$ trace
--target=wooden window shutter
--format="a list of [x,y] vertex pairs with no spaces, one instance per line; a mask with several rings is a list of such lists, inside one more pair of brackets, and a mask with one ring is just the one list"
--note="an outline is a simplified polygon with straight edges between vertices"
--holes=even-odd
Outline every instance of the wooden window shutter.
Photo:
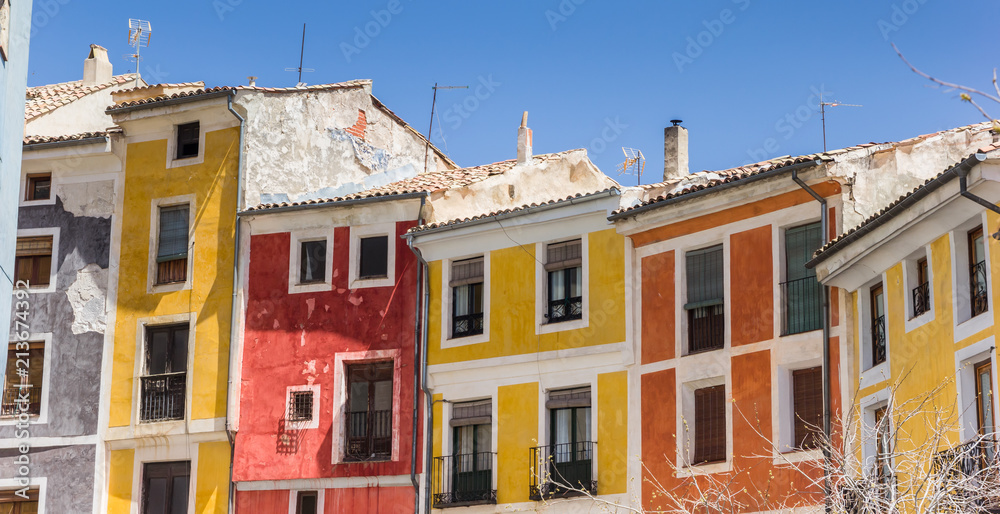
[[719,385],[695,390],[694,395],[695,404],[694,449],[694,464],[725,461],[727,441],[725,385]]
[[38,236],[36,237],[25,237],[17,238],[16,249],[16,257],[38,256],[51,255],[53,247],[53,236]]
[[794,438],[793,447],[800,449],[807,449],[816,448],[819,443],[819,436],[823,419],[822,390],[823,392],[822,367],[816,367],[793,371],[793,403],[794,425]]
[[454,404],[452,411],[452,417],[449,424],[453,427],[460,426],[486,424],[491,424],[492,420],[492,399],[464,402]]
[[450,287],[456,287],[464,285],[483,282],[484,272],[484,261],[482,256],[474,258],[457,261],[452,263],[451,275],[449,283]]
[[581,239],[575,240],[556,243],[547,245],[547,251],[545,267],[546,271],[553,271],[568,268],[582,266],[582,248]]
[[580,407],[591,407],[591,388],[588,386],[577,388],[551,391],[546,402],[546,408],[551,410],[554,409]]
[[724,293],[723,246],[719,244],[708,248],[687,252],[686,257],[687,302],[685,309],[691,309],[721,304],[723,303]]

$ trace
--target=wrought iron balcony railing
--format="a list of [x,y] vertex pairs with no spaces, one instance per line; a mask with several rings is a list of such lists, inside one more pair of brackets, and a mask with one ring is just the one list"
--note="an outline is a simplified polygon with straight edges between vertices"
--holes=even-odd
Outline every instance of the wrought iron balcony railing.
[[582,296],[562,298],[549,301],[548,310],[548,322],[552,323],[565,321],[582,319]]
[[[6,417],[13,416],[23,413],[30,415],[38,415],[40,411],[41,390],[35,387],[24,389],[20,387],[8,385],[3,391],[2,398],[2,403],[0,403],[0,416]],[[23,403],[27,403],[26,410],[22,410]],[[26,391],[26,398],[21,394]]]
[[713,305],[688,309],[688,353],[691,354],[724,348],[724,338],[725,320],[723,303]]
[[593,477],[593,456],[595,443],[590,441],[577,442],[529,448],[530,477],[529,482],[529,495],[531,499],[537,501],[550,498],[571,496],[587,493],[597,495],[597,482]]
[[186,372],[178,372],[165,374],[146,376],[141,377],[141,393],[140,422],[154,422],[185,419]]
[[871,333],[872,353],[872,365],[878,365],[886,360],[886,348],[885,325],[885,315],[872,319]]
[[912,290],[913,317],[919,316],[929,311],[931,307],[930,304],[930,287],[928,282],[924,282]]
[[482,334],[484,330],[483,312],[464,315],[459,315],[453,316],[452,337],[462,337]]
[[988,311],[987,273],[986,261],[981,261],[970,267],[970,293],[972,313],[973,317]]
[[392,410],[377,410],[372,411],[349,412],[348,417],[346,455],[346,459],[351,461],[384,460],[391,458],[392,448]]
[[941,484],[946,488],[953,486],[947,493],[962,496],[964,502],[977,505],[987,512],[996,512],[1000,506],[1000,498],[968,497],[975,490],[996,491],[994,486],[978,488],[975,484],[988,481],[994,483],[999,480],[1000,462],[998,455],[998,445],[996,441],[976,437],[976,439],[940,452],[932,459],[932,472],[939,475]]
[[478,452],[434,458],[432,476],[432,489],[433,507],[438,508],[455,507],[484,504],[497,504],[497,491],[493,485],[493,472],[495,468],[496,452]]
[[784,308],[782,322],[782,335],[788,335],[822,329],[822,300],[823,288],[814,275],[804,278],[780,283],[782,304]]

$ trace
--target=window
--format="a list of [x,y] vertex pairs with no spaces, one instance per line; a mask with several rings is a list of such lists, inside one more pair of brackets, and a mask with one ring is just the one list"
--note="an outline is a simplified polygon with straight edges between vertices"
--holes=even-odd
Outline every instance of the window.
[[143,466],[142,498],[142,514],[183,514],[187,512],[189,488],[190,484],[190,461],[181,462],[147,463]]
[[686,256],[687,291],[687,302],[684,307],[688,314],[688,354],[723,348],[724,344],[724,291],[723,248],[721,244],[707,248],[688,252]]
[[326,280],[325,272],[326,268],[326,240],[317,240],[313,241],[305,241],[301,242],[301,250],[300,257],[301,263],[300,268],[299,283],[304,284],[322,282]]
[[974,317],[987,311],[988,307],[987,278],[987,273],[983,232],[982,225],[968,232],[968,248],[970,272],[970,292],[972,315]]
[[433,488],[435,506],[446,506],[459,503],[466,505],[474,503],[496,503],[496,491],[493,487],[493,477],[494,455],[492,451],[492,399],[454,403],[450,424],[452,428],[452,457],[436,457]]
[[53,246],[53,236],[38,236],[36,237],[21,237],[17,239],[15,265],[15,281],[26,281],[31,287],[48,286],[50,282]]
[[977,426],[979,434],[984,435],[992,435],[995,429],[993,409],[992,372],[992,361],[986,360],[975,365],[976,389],[976,402]]
[[200,122],[194,122],[177,126],[177,130],[176,159],[180,159],[193,157],[197,157],[199,153]]
[[881,282],[870,289],[870,319],[871,341],[871,362],[873,367],[886,361],[886,346],[885,313],[883,287]]
[[823,419],[823,381],[822,366],[792,371],[792,376],[794,424],[794,447],[798,449],[810,449],[817,448],[820,441],[821,430]]
[[781,293],[784,309],[782,323],[782,336],[822,329],[822,300],[823,288],[817,280],[814,270],[806,268],[805,263],[809,261],[813,253],[820,247],[822,239],[821,225],[819,222],[787,229],[785,233],[785,282],[781,282]]
[[27,175],[26,180],[27,184],[25,198],[26,201],[46,200],[50,199],[51,187],[51,174],[33,174]]
[[348,384],[348,424],[346,434],[346,459],[355,461],[372,460],[388,460],[392,454],[393,361],[383,362],[354,364],[347,366]]
[[289,395],[288,418],[289,421],[311,421],[313,418],[313,408],[314,396],[312,391],[294,391]]
[[450,285],[452,289],[452,338],[482,334],[484,329],[483,314],[484,259],[481,257],[452,262]]
[[693,464],[697,465],[706,463],[721,462],[726,460],[727,431],[726,422],[725,385],[719,385],[694,390],[695,423],[694,428],[694,451]]
[[912,317],[916,317],[930,310],[930,292],[928,266],[927,257],[918,259],[916,266],[917,285],[912,291],[912,299],[913,313]]
[[557,495],[571,494],[567,487],[586,490],[596,494],[596,483],[593,479],[593,464],[594,444],[592,440],[591,413],[591,387],[586,387],[551,391],[545,406],[549,410],[550,446],[531,448],[532,470],[532,484],[529,493],[535,499]]
[[167,207],[159,207],[159,228],[157,258],[157,284],[165,284],[186,281],[188,249],[189,219],[189,205],[178,205]]
[[549,323],[581,319],[583,314],[582,301],[582,248],[581,239],[551,244],[547,245],[547,255],[545,267],[548,277],[548,299],[547,318]]
[[296,514],[317,514],[318,510],[318,491],[298,491],[296,495]]
[[39,504],[38,497],[39,493],[37,489],[32,489],[27,491],[27,498],[20,497],[13,491],[0,491],[0,514],[37,514],[39,511]]
[[882,407],[874,410],[876,445],[875,474],[880,484],[887,484],[892,480],[891,437],[891,429],[890,424],[891,420],[887,416],[887,407]]
[[39,415],[40,411],[43,382],[44,342],[18,342],[9,344],[5,378],[6,382],[3,390],[2,403],[0,407],[0,416],[15,416],[21,413],[26,413],[30,415]]
[[375,237],[366,237],[360,239],[360,248],[359,279],[383,278],[388,276],[388,236],[377,236]]
[[145,363],[145,372],[141,379],[141,394],[140,422],[150,422],[185,419],[186,370],[189,333],[189,323],[160,326],[150,326],[146,328]]

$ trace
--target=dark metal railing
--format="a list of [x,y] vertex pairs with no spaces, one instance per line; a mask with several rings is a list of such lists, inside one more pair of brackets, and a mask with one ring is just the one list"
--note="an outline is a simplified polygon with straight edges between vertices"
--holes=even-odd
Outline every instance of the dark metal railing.
[[434,458],[432,474],[432,489],[433,507],[440,508],[484,504],[497,504],[497,491],[493,486],[493,471],[495,467],[496,452],[477,452]]
[[[38,415],[40,412],[41,389],[33,387],[21,389],[21,387],[8,385],[3,391],[2,398],[2,403],[0,403],[0,416],[15,416],[22,413],[30,415]],[[22,410],[22,403],[27,403],[27,410]]]
[[457,316],[453,316],[452,337],[462,337],[482,334],[484,330],[483,319],[483,312]]
[[725,321],[723,304],[702,307],[696,307],[688,310],[688,354],[724,348],[724,331]]
[[392,448],[392,410],[371,411],[348,412],[349,419],[347,429],[346,459],[354,461],[369,460],[383,460],[391,458]]
[[872,365],[878,365],[886,360],[885,315],[872,319],[871,333],[872,353]]
[[814,275],[804,278],[788,281],[781,283],[781,298],[784,308],[782,322],[782,335],[788,335],[822,329],[822,300],[823,288]]
[[582,319],[582,296],[571,297],[553,300],[549,300],[548,313],[548,323],[558,322],[572,320]]
[[912,290],[913,318],[922,315],[930,310],[930,287],[928,282],[924,282]]
[[[976,487],[969,487],[971,478],[973,485],[977,480],[992,481],[1000,479],[997,475],[998,463],[997,442],[987,439],[979,438],[940,452],[932,459],[932,472],[942,476],[940,481],[946,489],[951,484],[964,484],[960,487],[949,491],[948,494],[961,495],[969,495]],[[999,499],[973,498],[962,496],[971,502],[983,507],[987,506],[996,507]],[[995,490],[995,487],[984,487],[985,490]]]
[[588,493],[592,495],[597,495],[597,482],[593,477],[593,456],[595,443],[590,441],[534,447],[529,449],[529,464],[530,468],[529,491],[530,498],[536,501],[556,497],[562,497]]
[[981,261],[970,267],[970,293],[972,313],[973,317],[988,311],[987,274],[986,264],[985,261]]
[[184,419],[185,414],[186,372],[164,374],[141,377],[141,395],[140,422],[153,422]]

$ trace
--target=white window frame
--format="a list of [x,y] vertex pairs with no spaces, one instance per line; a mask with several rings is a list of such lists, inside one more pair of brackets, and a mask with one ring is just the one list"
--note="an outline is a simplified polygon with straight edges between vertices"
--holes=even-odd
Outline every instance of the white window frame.
[[[297,230],[290,233],[288,289],[288,294],[294,294],[325,291],[332,291],[334,242],[334,227],[327,228],[304,230]],[[324,281],[303,284],[299,282],[301,267],[301,248],[303,243],[312,241],[325,241],[326,245]]]
[[[191,289],[192,283],[194,252],[195,220],[197,216],[196,194],[189,194],[170,197],[151,199],[149,245],[147,279],[147,294],[165,293]],[[186,278],[184,282],[165,284],[156,284],[158,266],[156,260],[158,245],[160,215],[160,208],[183,205],[188,204],[189,210],[188,219],[189,223],[187,265]]]
[[397,462],[400,458],[399,448],[401,429],[401,407],[400,403],[402,382],[401,371],[402,367],[401,350],[397,349],[350,352],[340,352],[335,355],[333,402],[333,417],[331,458],[333,464],[360,465],[369,465],[370,461],[350,461],[345,459],[344,437],[346,433],[348,381],[346,370],[348,365],[359,364],[367,362],[392,360],[393,364],[393,411],[392,418],[393,428],[391,457],[388,462]]
[[860,349],[858,357],[859,369],[861,369],[860,384],[860,390],[888,379],[889,375],[889,365],[891,357],[891,346],[888,315],[890,311],[887,305],[883,306],[887,316],[885,322],[886,356],[885,361],[872,367],[872,355],[871,316],[872,310],[870,289],[881,282],[883,289],[883,301],[888,303],[888,280],[883,272],[878,278],[867,283],[856,291],[857,303]]
[[[28,483],[27,486],[30,489],[37,489],[38,493],[38,514],[46,514],[46,508],[47,477],[38,477],[32,476],[27,478]],[[4,478],[0,480],[0,490],[9,491],[18,490],[25,487],[20,478]]]
[[[490,252],[485,252],[481,254],[474,254],[443,260],[442,265],[442,289],[441,310],[442,314],[441,341],[441,349],[450,348],[484,343],[489,341],[490,327]],[[452,337],[453,293],[450,283],[452,266],[454,262],[477,257],[483,257],[483,333],[481,334],[459,337]]]
[[[952,280],[952,302],[955,341],[960,341],[973,335],[993,325],[994,300],[993,291],[994,286],[991,274],[991,265],[990,236],[988,228],[986,213],[984,211],[949,232],[951,254]],[[987,269],[987,285],[988,307],[986,311],[975,317],[971,317],[971,293],[969,289],[970,271],[967,265],[968,259],[968,232],[981,224],[983,229],[985,261]]]
[[[794,387],[793,372],[804,369],[822,367],[822,360],[819,356],[806,359],[783,363],[779,363],[776,367],[775,378],[777,387],[773,389],[772,415],[777,417],[778,422],[773,425],[774,440],[778,442],[773,461],[775,465],[818,459],[822,458],[822,450],[818,448],[804,450],[793,447],[795,415],[794,406]],[[788,359],[787,354],[794,352],[792,359],[800,359],[806,355],[814,356],[817,352],[811,351],[816,344],[806,344],[797,345],[803,347],[794,349],[788,348],[789,351],[773,352],[772,356],[780,360]],[[782,346],[787,345],[783,341]]]
[[[18,229],[16,238],[44,236],[52,236],[52,250],[50,263],[49,284],[43,287],[32,286],[28,288],[29,293],[52,293],[56,291],[59,262],[59,247],[60,233],[61,229],[58,227],[46,227],[44,228]],[[15,276],[15,283],[17,282]]]
[[[720,350],[727,350],[731,348],[731,311],[730,264],[730,235],[728,232],[723,238],[678,249],[675,255],[675,265],[677,269],[675,276],[675,288],[679,295],[677,306],[679,319],[677,325],[680,331],[677,341],[678,346],[676,355],[682,356],[693,355],[688,352],[690,346],[688,338],[688,311],[684,307],[688,302],[686,258],[687,253],[715,246],[722,245],[723,253],[723,267],[724,301],[723,305],[724,327],[724,344],[722,348],[705,352],[698,352],[694,355],[701,353],[710,353]],[[780,324],[777,329],[780,331]]]
[[[187,424],[192,421],[191,413],[193,397],[193,374],[194,365],[197,318],[197,312],[175,314],[142,318],[137,319],[135,364],[133,375],[133,392],[131,422],[136,437],[147,435],[161,435],[167,432],[182,431]],[[185,414],[184,419],[149,423],[143,423],[139,420],[141,405],[141,378],[146,367],[146,352],[144,351],[146,342],[146,327],[165,325],[181,324],[186,322],[189,324],[189,332],[186,369]]]
[[[726,374],[683,381],[678,381],[676,397],[680,399],[677,406],[678,410],[676,430],[678,444],[677,449],[676,471],[678,477],[687,477],[696,475],[717,473],[731,471],[733,462],[732,456],[733,450],[733,404],[730,400],[732,392],[731,375],[727,369]],[[692,464],[695,450],[695,402],[694,394],[696,390],[721,385],[725,386],[726,432],[726,460],[721,462],[696,465]]]
[[[18,202],[18,207],[24,207],[44,205],[56,205],[56,188],[57,182],[55,173],[52,171],[38,171],[36,172],[25,172],[21,174],[21,179]],[[26,200],[28,183],[28,175],[43,175],[48,173],[50,178],[50,195],[48,199],[36,200]]]
[[295,422],[287,421],[287,423],[295,425],[295,429],[315,429],[319,427],[319,418],[321,398],[321,389],[319,384],[307,384],[305,385],[287,386],[286,391],[285,400],[284,419],[289,421],[291,397],[293,392],[300,392],[307,391],[312,393],[313,396],[311,420],[305,422],[299,421]]
[[149,463],[190,461],[189,486],[187,512],[197,512],[195,505],[197,494],[198,467],[200,443],[192,443],[190,444],[160,444],[147,446],[137,445],[134,450],[132,484],[132,499],[138,499],[131,502],[132,513],[137,514],[141,512],[141,505],[144,465]]
[[325,489],[320,487],[315,488],[307,488],[289,489],[289,503],[288,514],[297,514],[297,501],[299,492],[317,492],[317,513],[325,513]]
[[[395,284],[396,266],[396,242],[396,222],[385,223],[350,227],[350,239],[349,288],[354,289],[378,287],[390,287]],[[387,236],[387,276],[383,278],[375,278],[363,279],[359,277],[360,269],[360,248],[362,239],[377,236]]]
[[[934,299],[935,294],[931,245],[928,244],[902,261],[905,316],[904,314],[905,332],[907,333],[935,319]],[[913,299],[912,290],[920,285],[918,281],[919,268],[917,263],[922,259],[926,259],[927,265],[929,300],[929,310],[920,315],[913,318]]]
[[[29,416],[29,424],[35,425],[48,423],[49,398],[51,383],[51,356],[53,352],[52,343],[52,332],[45,333],[33,333],[29,334],[29,338],[24,340],[13,340],[9,341],[7,348],[12,344],[20,342],[40,342],[44,344],[43,351],[42,390],[40,401],[39,414]],[[16,416],[0,417],[0,426],[8,426],[17,424]]]
[[[790,223],[779,225],[772,223],[773,228],[772,237],[776,242],[772,249],[773,255],[777,256],[775,277],[777,277],[773,300],[775,306],[774,329],[774,338],[782,338],[813,337],[804,335],[815,331],[803,332],[785,335],[781,333],[783,320],[786,315],[786,307],[782,299],[780,285],[788,280],[787,271],[786,232],[791,229],[820,222],[821,218],[816,217],[796,220]],[[727,267],[726,273],[728,274],[728,248],[724,248],[724,257]]]
[[[866,475],[872,471],[876,462],[877,452],[877,436],[875,422],[875,412],[883,407],[889,407],[890,397],[889,388],[880,390],[865,397],[860,400],[861,424],[860,428],[861,432],[862,470]],[[892,421],[892,408],[887,408],[887,416],[889,416],[890,432]]]
[[[978,435],[978,418],[976,400],[976,386],[975,365],[986,360],[991,360],[992,391],[998,391],[997,366],[995,351],[995,336],[990,336],[982,340],[956,351],[955,358],[957,401],[960,423],[961,442],[967,442]],[[992,395],[994,417],[996,421],[998,401],[997,394]]]
[[[535,255],[542,258],[535,258],[535,273],[536,335],[587,328],[589,326],[590,284],[589,253],[589,243],[588,233],[576,235],[569,235],[535,244]],[[549,323],[547,318],[548,308],[548,273],[545,269],[544,259],[547,255],[547,248],[549,244],[569,241],[580,238],[582,261],[581,269],[582,281],[582,318],[577,320]]]
[[[206,136],[206,125],[205,120],[201,120],[197,118],[183,118],[172,125],[170,136],[167,140],[166,165],[167,169],[204,163],[205,156]],[[179,126],[191,123],[199,121],[199,147],[197,156],[178,159],[176,157],[178,130]]]

